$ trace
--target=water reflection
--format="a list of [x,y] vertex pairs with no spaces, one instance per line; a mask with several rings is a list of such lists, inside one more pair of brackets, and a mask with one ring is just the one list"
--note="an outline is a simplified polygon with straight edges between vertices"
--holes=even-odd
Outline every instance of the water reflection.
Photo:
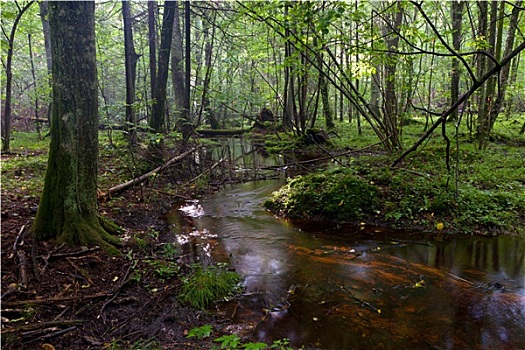
[[275,339],[286,337],[296,346],[303,345],[329,349],[525,349],[525,243],[519,237],[504,237],[489,239],[474,237],[469,239],[426,243],[424,236],[412,238],[378,229],[367,230],[362,227],[298,227],[285,220],[275,218],[261,207],[260,203],[268,194],[282,184],[274,181],[262,181],[237,185],[200,202],[188,203],[178,220],[186,220],[192,229],[182,233],[194,256],[202,260],[203,253],[197,251],[210,247],[215,260],[229,263],[245,277],[246,295],[233,312],[235,322],[253,325],[252,335],[258,340],[270,343]]

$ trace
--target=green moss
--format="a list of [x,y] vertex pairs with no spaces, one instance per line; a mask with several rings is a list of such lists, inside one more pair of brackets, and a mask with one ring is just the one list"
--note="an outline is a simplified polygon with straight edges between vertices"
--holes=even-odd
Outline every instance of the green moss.
[[292,218],[349,221],[359,220],[366,214],[373,214],[378,204],[378,191],[374,186],[358,178],[349,169],[337,169],[293,178],[285,186],[272,194],[271,198],[264,203],[267,208],[282,215]]

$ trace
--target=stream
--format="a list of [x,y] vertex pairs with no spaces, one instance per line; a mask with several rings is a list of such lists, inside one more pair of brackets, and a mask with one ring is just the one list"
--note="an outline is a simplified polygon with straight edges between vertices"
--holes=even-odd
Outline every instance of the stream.
[[314,225],[299,225],[274,216],[260,205],[273,192],[285,183],[281,180],[263,180],[230,186],[203,200],[187,202],[171,211],[168,216],[177,242],[192,261],[209,262],[226,262],[244,277],[245,292],[240,299],[225,304],[222,311],[235,322],[229,331],[271,344],[276,339],[289,338],[291,346],[326,349],[525,349],[525,240],[514,236],[502,236],[495,238],[472,237],[465,239],[431,239],[423,233],[393,231],[362,224],[356,227],[332,224]]

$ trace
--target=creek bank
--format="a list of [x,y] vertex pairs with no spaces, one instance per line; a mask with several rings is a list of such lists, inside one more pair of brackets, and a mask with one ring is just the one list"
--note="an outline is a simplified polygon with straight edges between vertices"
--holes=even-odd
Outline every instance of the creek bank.
[[503,233],[524,233],[525,219],[521,213],[525,212],[525,201],[522,197],[502,191],[490,192],[484,189],[479,189],[468,184],[457,193],[447,189],[447,182],[434,180],[428,174],[386,168],[356,167],[334,168],[292,178],[281,188],[273,193],[263,205],[274,213],[294,220],[320,222],[324,221],[357,224],[363,222],[378,226],[433,232],[452,233],[459,235],[472,235],[493,236]]

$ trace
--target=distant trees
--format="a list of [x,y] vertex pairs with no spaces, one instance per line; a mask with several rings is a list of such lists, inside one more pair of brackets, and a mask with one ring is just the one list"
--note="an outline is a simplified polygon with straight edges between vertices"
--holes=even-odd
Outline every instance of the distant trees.
[[[299,135],[309,128],[337,126],[337,121],[359,121],[358,129],[365,127],[373,130],[386,151],[397,152],[409,146],[403,144],[403,126],[414,118],[425,118],[425,130],[489,71],[501,64],[502,59],[523,42],[524,20],[523,1],[451,2],[445,10],[441,3],[408,1],[382,2],[227,2],[150,1],[146,2],[98,2],[95,11],[98,52],[97,61],[104,122],[116,124],[148,122],[153,133],[181,132],[186,140],[197,125],[216,128],[242,125],[249,121],[242,116],[254,116],[264,107],[270,107],[285,127]],[[518,64],[520,56],[516,55],[514,59],[474,91],[471,97],[456,108],[447,119],[462,122],[459,110],[468,112],[468,125],[480,148],[485,148],[500,111],[525,108],[518,92],[525,88],[523,65]],[[36,71],[44,69],[45,35],[32,35]],[[28,62],[26,54],[14,47],[14,73],[23,76]],[[24,92],[27,86],[14,86],[16,102],[26,99]],[[3,14],[4,37],[9,37],[8,30],[15,19]],[[46,1],[39,3],[44,27]],[[3,55],[5,72],[9,72],[8,55]],[[25,29],[29,24],[22,18],[19,25]],[[37,73],[38,86],[45,87],[46,82],[40,82]],[[26,109],[35,108],[24,100]]]
[[[1,133],[2,141],[2,152],[8,152],[10,149],[12,102],[12,81],[13,77],[12,70],[12,63],[14,52],[14,46],[15,36],[18,26],[23,15],[35,1],[30,1],[21,7],[16,1],[17,12],[8,12],[4,10],[2,13],[2,30],[5,41],[7,44],[7,52],[5,64],[4,64],[6,76],[5,85],[5,95],[4,108],[2,116],[2,129]],[[7,17],[13,18],[14,20],[10,30],[5,26],[5,18]]]

